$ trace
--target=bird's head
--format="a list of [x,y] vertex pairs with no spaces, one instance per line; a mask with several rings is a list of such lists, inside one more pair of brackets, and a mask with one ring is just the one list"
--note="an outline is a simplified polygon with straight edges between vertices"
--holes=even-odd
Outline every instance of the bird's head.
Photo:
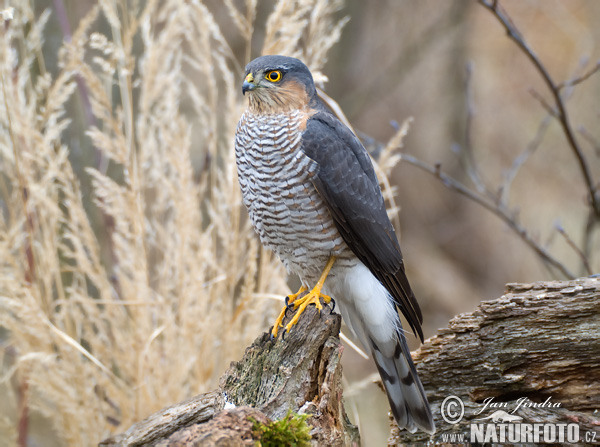
[[299,60],[291,57],[281,56],[263,56],[253,60],[246,66],[245,77],[242,87],[242,94],[249,93],[250,107],[252,111],[264,113],[276,113],[305,108],[315,101],[317,96],[313,78],[307,66]]

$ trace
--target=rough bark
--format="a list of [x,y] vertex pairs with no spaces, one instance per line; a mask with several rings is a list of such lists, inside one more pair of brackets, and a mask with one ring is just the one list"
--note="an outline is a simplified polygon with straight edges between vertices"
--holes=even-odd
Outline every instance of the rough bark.
[[272,341],[267,333],[260,336],[247,350],[240,362],[234,362],[222,377],[218,389],[164,409],[129,428],[126,432],[101,442],[100,446],[153,446],[167,447],[200,445],[205,446],[233,446],[254,445],[255,439],[250,418],[263,423],[283,418],[289,410],[312,415],[307,421],[311,428],[312,446],[356,446],[360,444],[357,428],[349,423],[342,402],[341,366],[340,360],[343,349],[338,336],[342,317],[324,309],[320,315],[312,305],[305,312],[299,322],[283,340],[279,337]]
[[[464,433],[468,441],[471,422],[490,422],[492,414],[500,408],[511,415],[521,417],[523,423],[578,423],[581,435],[600,430],[600,278],[582,278],[577,280],[508,285],[506,294],[497,300],[482,302],[474,312],[459,315],[420,348],[413,356],[432,407],[438,430],[432,437],[420,432],[413,434],[399,430],[393,421],[389,445],[421,444],[428,441],[443,442],[445,434]],[[340,359],[342,349],[338,337],[340,318],[326,310],[320,315],[311,306],[285,340],[271,341],[265,333],[249,347],[241,360],[234,363],[221,379],[218,389],[165,409],[134,425],[127,432],[102,442],[102,446],[235,446],[252,445],[255,441],[249,417],[264,423],[285,416],[288,409],[313,415],[307,420],[312,427],[313,446],[359,445],[358,430],[349,423],[343,408]],[[464,416],[458,424],[452,425],[444,421],[441,414],[442,403],[448,396],[458,396],[464,404]],[[528,402],[560,404],[560,407],[522,407],[512,412],[524,398]],[[224,410],[226,402],[237,406]]]
[[[523,418],[522,423],[578,423],[582,439],[586,432],[596,431],[595,442],[600,442],[600,316],[600,278],[582,278],[574,281],[541,282],[530,284],[509,284],[505,295],[497,300],[482,302],[474,312],[459,315],[450,321],[447,329],[440,330],[437,335],[429,339],[413,356],[421,379],[428,396],[437,425],[437,431],[432,440],[441,442],[444,434],[465,433],[469,439],[471,422],[492,422],[489,418],[499,408],[512,415],[519,401],[559,403],[561,408],[537,407],[521,407],[513,414]],[[458,424],[452,425],[444,421],[441,415],[442,402],[449,396],[458,396],[464,404],[464,416]],[[402,445],[429,441],[430,437],[423,433],[412,434],[398,430],[393,422],[389,445]],[[501,405],[505,407],[492,407],[491,402]]]

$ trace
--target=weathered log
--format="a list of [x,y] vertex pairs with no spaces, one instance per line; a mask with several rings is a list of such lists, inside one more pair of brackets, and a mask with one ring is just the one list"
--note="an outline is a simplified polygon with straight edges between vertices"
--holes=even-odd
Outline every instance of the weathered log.
[[222,377],[218,389],[164,409],[134,425],[125,432],[101,442],[100,446],[153,446],[167,447],[200,445],[205,446],[222,446],[255,445],[252,420],[264,423],[285,417],[289,410],[311,415],[306,422],[311,426],[312,446],[351,446],[360,444],[357,428],[349,423],[343,405],[340,360],[343,348],[339,340],[341,317],[325,309],[319,314],[312,305],[305,312],[297,325],[282,339],[271,340],[268,334],[263,334],[248,348],[240,362],[234,362]]
[[[432,407],[438,430],[432,437],[420,432],[413,434],[399,430],[393,421],[389,445],[419,444],[430,441],[448,443],[452,434],[463,434],[465,443],[469,441],[471,424],[493,422],[495,411],[502,410],[500,421],[508,415],[521,418],[523,423],[577,424],[582,442],[600,439],[600,333],[600,278],[582,278],[577,280],[508,285],[507,293],[497,300],[482,302],[474,312],[459,315],[420,348],[413,356]],[[283,417],[289,408],[313,415],[307,422],[312,426],[313,445],[359,445],[358,430],[348,422],[342,402],[340,357],[342,350],[338,337],[340,317],[325,310],[320,316],[314,308],[309,308],[298,324],[284,340],[271,341],[265,333],[249,347],[241,361],[234,363],[221,379],[219,389],[165,409],[134,425],[127,432],[102,442],[103,446],[253,445],[254,440],[249,417],[264,423]],[[447,423],[442,416],[442,404],[450,395],[460,398],[464,405],[464,415],[457,424]],[[531,406],[531,402],[547,404],[542,407]]]
[[[525,424],[553,423],[578,424],[581,443],[600,443],[600,309],[600,278],[582,278],[572,281],[541,282],[530,284],[508,284],[506,294],[498,299],[481,303],[474,312],[459,315],[450,321],[447,329],[440,330],[437,335],[429,339],[413,356],[421,379],[428,396],[438,429],[432,438],[423,433],[412,434],[398,429],[393,422],[389,445],[402,445],[430,441],[449,442],[451,434],[465,434],[465,441],[470,440],[471,423],[501,422],[506,413],[517,417],[514,422]],[[452,422],[459,417],[460,407],[457,401],[443,400],[456,395],[464,404],[464,415],[458,424],[450,424],[443,419],[442,410]],[[532,403],[546,403],[543,407],[526,406]],[[503,412],[492,417],[493,413],[499,410]]]

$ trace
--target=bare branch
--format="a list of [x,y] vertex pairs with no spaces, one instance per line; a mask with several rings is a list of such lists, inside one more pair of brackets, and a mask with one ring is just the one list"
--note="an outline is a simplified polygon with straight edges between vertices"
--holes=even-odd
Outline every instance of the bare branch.
[[[558,119],[569,144],[579,164],[588,192],[590,203],[596,219],[600,221],[600,203],[589,166],[572,128],[570,124],[564,101],[560,94],[561,85],[555,83],[548,71],[539,58],[525,40],[520,32],[506,12],[501,9],[498,1],[477,0],[481,5],[490,11],[499,21],[506,31],[510,39],[512,39],[534,65],[542,77],[547,86],[553,95],[556,106]],[[591,76],[592,72],[587,77]]]
[[498,217],[503,221],[531,248],[537,253],[544,262],[555,268],[568,278],[573,279],[576,277],[564,264],[550,254],[546,249],[530,236],[526,229],[519,224],[513,214],[503,205],[495,203],[491,200],[483,197],[441,171],[441,163],[432,166],[408,154],[402,154],[401,159],[415,166],[439,179],[446,187],[466,197],[489,211]]
[[596,62],[596,63],[592,69],[580,76],[564,82],[558,84],[557,87],[558,89],[562,89],[566,87],[572,87],[586,80],[596,73],[596,72],[600,71],[600,60]]
[[534,99],[536,99],[541,105],[548,113],[548,114],[557,119],[560,119],[558,112],[555,107],[551,106],[539,92],[532,88],[529,88],[528,91]]
[[[540,123],[534,137],[523,152],[514,160],[512,166],[505,175],[505,180],[499,191],[500,197],[500,201],[506,206],[508,203],[508,195],[510,191],[510,187],[520,168],[527,160],[538,148],[550,124],[552,118],[557,118],[558,116],[556,109],[549,105],[540,93],[530,87],[529,92],[535,99],[539,101],[542,106],[549,113]],[[568,101],[574,92],[574,88],[570,88],[564,93],[563,100]],[[572,79],[578,79],[576,76]],[[586,67],[582,66],[582,69]]]

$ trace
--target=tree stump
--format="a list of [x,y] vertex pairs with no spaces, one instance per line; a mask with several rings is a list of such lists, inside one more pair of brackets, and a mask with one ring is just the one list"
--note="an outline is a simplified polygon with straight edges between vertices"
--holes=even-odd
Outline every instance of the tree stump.
[[[419,432],[400,431],[391,418],[392,430],[388,445],[419,445],[427,442],[450,443],[449,435],[463,434],[465,444],[469,444],[471,423],[488,422],[511,422],[511,417],[526,423],[577,423],[582,443],[589,444],[592,438],[582,438],[587,433],[595,434],[596,443],[600,440],[600,279],[591,277],[574,280],[507,285],[507,294],[498,299],[481,303],[474,312],[459,315],[424,344],[413,356],[436,420],[437,432],[432,436]],[[249,421],[254,420],[264,423],[284,417],[289,409],[311,415],[307,422],[312,426],[312,446],[358,446],[360,442],[357,428],[349,423],[343,407],[340,358],[342,350],[338,335],[342,318],[325,310],[320,314],[311,306],[293,330],[282,340],[271,341],[267,333],[262,335],[247,349],[240,362],[234,362],[221,379],[218,389],[167,408],[134,425],[124,433],[103,441],[100,446],[234,446],[253,445],[256,440]],[[463,417],[455,424],[447,423],[442,416],[443,402],[451,395],[462,400],[464,407]]]
[[248,348],[240,362],[233,362],[221,379],[218,389],[164,409],[134,425],[125,432],[101,442],[99,446],[147,446],[164,447],[187,446],[232,446],[254,445],[253,420],[264,424],[285,417],[289,410],[311,415],[306,422],[311,426],[312,446],[360,446],[358,429],[349,422],[343,406],[341,377],[342,373],[340,361],[343,348],[339,340],[341,317],[326,308],[320,313],[311,305],[301,317],[298,324],[282,339],[281,335],[275,340],[271,340],[269,334],[264,333]]

